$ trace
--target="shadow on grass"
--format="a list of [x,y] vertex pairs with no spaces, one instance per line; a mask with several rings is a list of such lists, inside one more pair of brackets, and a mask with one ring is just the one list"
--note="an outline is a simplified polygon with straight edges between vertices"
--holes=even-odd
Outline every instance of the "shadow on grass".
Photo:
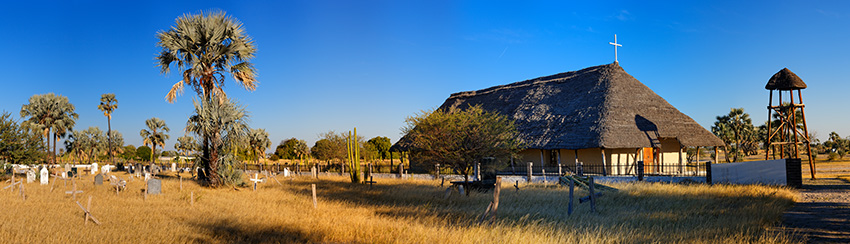
[[226,243],[314,243],[323,241],[323,236],[316,234],[312,234],[284,226],[277,227],[247,226],[237,224],[238,222],[231,219],[219,219],[210,221],[189,223],[187,224],[199,230],[194,234],[202,236],[190,236],[189,238],[192,242],[207,243],[211,241],[215,242],[222,241]]

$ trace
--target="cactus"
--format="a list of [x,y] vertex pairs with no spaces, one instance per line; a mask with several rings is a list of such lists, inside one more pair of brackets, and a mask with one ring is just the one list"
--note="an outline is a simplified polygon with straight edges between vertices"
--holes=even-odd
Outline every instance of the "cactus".
[[360,170],[359,151],[359,147],[357,139],[356,128],[355,126],[353,135],[350,130],[346,141],[349,163],[350,175],[352,183],[360,183]]

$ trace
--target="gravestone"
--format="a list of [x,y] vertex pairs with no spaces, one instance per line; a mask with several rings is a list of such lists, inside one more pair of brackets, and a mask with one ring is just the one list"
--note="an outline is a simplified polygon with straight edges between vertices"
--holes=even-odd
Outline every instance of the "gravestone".
[[29,169],[26,174],[27,174],[27,183],[31,183],[35,181],[36,175],[35,171],[31,169]]
[[161,181],[158,179],[151,179],[147,182],[147,186],[146,193],[149,194],[161,194]]
[[96,163],[92,163],[91,166],[91,173],[92,175],[97,174],[98,168],[98,164]]
[[47,185],[49,182],[49,173],[46,167],[42,167],[41,171],[40,172],[40,181],[41,185]]
[[284,168],[283,175],[284,173],[284,177],[289,177],[290,175],[290,170],[288,168]]
[[110,173],[111,169],[110,171],[110,165],[105,165],[101,167],[101,173],[105,174]]
[[65,171],[67,172],[71,171],[71,164],[65,164]]
[[94,184],[97,185],[102,185],[103,183],[103,175],[101,174],[97,174],[94,178]]
[[171,166],[171,171],[173,172],[177,171],[177,165],[176,163],[172,163]]
[[145,173],[144,178],[145,181],[149,181],[151,178],[151,174],[149,173]]

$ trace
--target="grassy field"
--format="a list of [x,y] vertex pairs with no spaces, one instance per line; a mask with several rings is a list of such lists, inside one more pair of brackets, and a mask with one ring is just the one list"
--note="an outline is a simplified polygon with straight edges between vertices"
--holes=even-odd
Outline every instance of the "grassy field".
[[[127,190],[118,195],[107,185],[94,186],[90,175],[76,183],[85,192],[77,197],[82,205],[92,195],[92,212],[104,225],[84,224],[83,212],[65,191],[72,187],[58,180],[54,189],[34,183],[25,185],[27,200],[22,200],[18,191],[0,190],[0,239],[5,243],[179,243],[190,242],[217,243],[253,242],[268,243],[622,243],[673,242],[704,243],[791,243],[801,241],[771,229],[781,218],[783,212],[793,204],[794,193],[790,189],[759,186],[722,186],[633,183],[612,185],[622,190],[601,196],[598,201],[599,213],[590,213],[588,203],[580,204],[572,216],[567,215],[567,189],[551,186],[526,186],[517,191],[511,184],[504,184],[497,222],[478,226],[475,221],[492,199],[492,193],[472,193],[469,197],[454,195],[446,199],[438,181],[424,181],[380,179],[374,187],[346,183],[347,177],[332,177],[319,179],[278,177],[282,186],[273,181],[262,183],[256,193],[249,188],[229,189],[207,189],[187,180],[183,181],[183,191],[174,175],[164,175],[163,194],[143,197],[141,190],[145,183],[138,179],[129,182]],[[312,182],[318,185],[318,209],[313,208],[309,189]],[[194,192],[194,206],[190,205],[190,196]],[[117,173],[119,177],[130,178],[127,174]],[[578,191],[577,196],[588,195],[583,191]]]

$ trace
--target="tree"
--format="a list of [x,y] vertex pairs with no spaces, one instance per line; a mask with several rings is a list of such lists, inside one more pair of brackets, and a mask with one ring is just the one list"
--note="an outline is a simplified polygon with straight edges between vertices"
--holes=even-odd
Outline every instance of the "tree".
[[276,147],[275,154],[278,158],[294,160],[292,159],[298,159],[307,154],[310,150],[304,140],[299,140],[295,138],[291,138],[280,142],[281,143]]
[[205,138],[208,152],[203,154],[200,158],[201,165],[209,175],[201,174],[199,178],[209,181],[210,185],[214,187],[224,184],[238,184],[241,180],[241,173],[237,168],[236,153],[240,142],[244,141],[247,137],[249,130],[247,123],[248,118],[247,111],[236,103],[226,99],[221,103],[214,101],[194,101],[195,114],[190,117],[185,130]]
[[251,129],[248,138],[248,143],[250,147],[252,153],[257,163],[259,163],[259,159],[265,155],[264,151],[272,145],[268,137],[270,135],[263,129]]
[[175,150],[177,150],[183,157],[187,156],[192,152],[196,150],[197,146],[194,137],[186,135],[185,135],[178,138],[177,142],[174,146]]
[[50,130],[54,131],[53,163],[55,163],[56,142],[59,135],[63,135],[73,127],[78,116],[74,111],[75,109],[65,96],[57,96],[52,93],[36,95],[29,98],[29,103],[22,105],[21,113],[21,117],[30,117],[23,124],[34,130],[41,130],[43,136],[46,140],[45,150],[49,150],[50,136]]
[[151,161],[155,163],[155,159],[156,149],[157,145],[164,147],[165,142],[170,136],[164,133],[170,131],[165,122],[158,118],[154,117],[145,121],[145,123],[148,129],[143,129],[140,131],[140,135],[143,139],[144,145],[152,145],[151,156]]
[[474,164],[480,162],[486,157],[506,158],[520,151],[523,145],[513,121],[507,117],[494,112],[485,111],[479,106],[473,106],[463,110],[444,110],[424,111],[419,115],[408,117],[403,131],[410,141],[410,153],[425,163],[438,164],[451,167],[464,176],[467,181],[469,172]]
[[[213,109],[202,108],[216,99],[219,106],[229,102],[223,89],[226,73],[231,74],[236,81],[247,90],[255,90],[258,84],[255,78],[256,74],[253,64],[247,61],[253,58],[256,50],[250,37],[246,35],[241,23],[222,12],[214,12],[206,14],[202,13],[195,15],[186,14],[177,19],[175,25],[166,31],[157,32],[158,45],[163,50],[156,58],[163,74],[169,73],[173,62],[181,72],[182,79],[173,85],[166,96],[167,101],[172,102],[178,94],[182,93],[185,86],[190,86],[201,99],[200,103],[195,103],[196,110],[208,113],[192,123],[197,122],[199,135],[202,139],[202,149],[201,163],[206,169],[219,170],[218,165],[232,159],[220,161],[219,150],[225,146],[221,136],[229,132],[208,130],[227,126],[233,128],[240,127],[240,125],[232,126],[222,124],[206,126],[202,123],[218,120]],[[219,186],[219,172],[207,171],[212,177],[201,175],[200,180],[212,180],[211,186]]]
[[117,102],[118,102],[113,93],[101,94],[100,104],[98,105],[98,109],[104,112],[104,116],[106,116],[108,120],[107,141],[107,149],[110,153],[110,161],[115,165],[114,156],[111,152],[113,152],[112,140],[111,121],[111,117],[112,113],[118,106]]
[[146,146],[141,146],[136,149],[136,157],[140,158],[141,160],[146,161],[152,159],[152,152],[151,148],[145,145]]
[[124,142],[123,139],[123,135],[118,131],[111,131],[106,134],[110,135],[107,138],[107,145],[106,150],[109,155],[112,162],[114,165],[114,155],[122,153],[124,148],[123,146]]
[[335,158],[338,158],[335,151],[337,151],[335,143],[327,139],[319,139],[314,145],[311,149],[312,156],[317,159],[325,161],[328,161]]
[[79,132],[75,134],[76,141],[76,145],[80,148],[80,152],[88,159],[89,163],[93,162],[96,155],[101,152],[105,152],[106,147],[105,136],[102,130],[97,127],[90,127],[87,129]]
[[[727,162],[730,162],[730,153],[732,157],[732,162],[738,162],[741,155],[746,155],[744,148],[750,148],[750,152],[755,149],[751,148],[757,148],[758,134],[748,114],[744,112],[743,108],[732,108],[728,115],[720,116],[715,117],[717,120],[711,128],[712,132],[725,142],[724,148],[725,148]],[[732,152],[729,149],[731,146]]]
[[121,156],[125,161],[128,160],[133,160],[137,158],[137,150],[135,146],[131,145],[126,145],[128,146],[124,146],[122,150]]
[[39,132],[20,125],[11,118],[11,114],[7,112],[3,112],[0,116],[0,159],[4,160],[9,163],[30,164],[36,163],[39,158],[43,157],[43,153],[44,147],[42,142],[42,138]]
[[376,150],[379,155],[381,159],[390,159],[389,150],[392,145],[391,142],[389,138],[380,136],[377,136],[367,141],[368,146],[369,145]]

